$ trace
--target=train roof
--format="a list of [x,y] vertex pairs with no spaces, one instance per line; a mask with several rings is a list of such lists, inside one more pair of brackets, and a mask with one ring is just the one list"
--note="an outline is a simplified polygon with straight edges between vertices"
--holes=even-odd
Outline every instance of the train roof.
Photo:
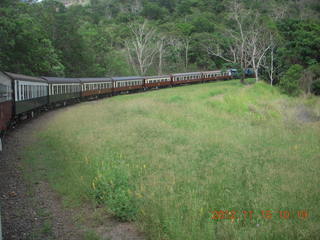
[[143,80],[144,78],[145,77],[135,76],[130,76],[126,77],[113,77],[111,78],[115,81],[123,81],[138,80]]
[[79,78],[80,82],[84,83],[91,82],[89,83],[94,82],[108,82],[112,81],[112,79],[107,77],[102,77],[100,78]]
[[4,73],[9,77],[14,80],[20,80],[24,81],[41,82],[46,83],[48,82],[43,79],[38,77],[34,77],[21,74],[18,74],[7,72]]
[[3,83],[11,84],[11,80],[5,73],[1,72],[0,73],[0,83],[4,84]]
[[193,75],[202,74],[202,72],[191,72],[187,73],[179,73],[171,74],[174,76],[182,76]]
[[212,73],[221,72],[221,70],[214,70],[210,71],[203,71],[203,73]]
[[147,79],[156,78],[170,78],[170,75],[159,75],[161,76],[157,75],[159,76],[148,76],[144,77]]
[[41,77],[48,81],[48,83],[59,83],[57,84],[62,83],[80,83],[80,80],[77,78],[68,78],[52,77]]

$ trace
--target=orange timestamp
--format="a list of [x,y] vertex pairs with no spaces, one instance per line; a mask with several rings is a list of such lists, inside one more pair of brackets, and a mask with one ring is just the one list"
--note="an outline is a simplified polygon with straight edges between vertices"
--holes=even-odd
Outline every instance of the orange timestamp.
[[244,210],[242,211],[217,210],[211,212],[212,216],[211,217],[212,220],[231,220],[233,221],[237,219],[246,220],[251,220],[255,217],[260,217],[267,220],[270,220],[274,218],[279,218],[284,220],[295,219],[307,220],[309,218],[309,214],[307,210],[289,211],[285,210],[277,211],[267,210],[259,211],[255,211],[257,212]]

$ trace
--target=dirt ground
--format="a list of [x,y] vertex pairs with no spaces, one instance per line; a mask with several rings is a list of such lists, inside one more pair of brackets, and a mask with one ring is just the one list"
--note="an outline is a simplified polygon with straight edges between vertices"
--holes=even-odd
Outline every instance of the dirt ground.
[[23,149],[36,140],[33,136],[35,132],[45,128],[47,120],[59,112],[67,110],[67,108],[61,109],[41,114],[34,119],[25,121],[12,130],[6,135],[3,152],[0,155],[0,199],[3,240],[18,240],[31,239],[38,240],[49,239],[70,240],[89,239],[136,240],[141,240],[146,239],[144,235],[138,232],[134,224],[130,223],[121,223],[112,218],[103,208],[97,208],[87,205],[75,209],[64,207],[62,196],[52,190],[48,183],[44,182],[32,182],[24,177],[26,169],[22,164],[23,155]]

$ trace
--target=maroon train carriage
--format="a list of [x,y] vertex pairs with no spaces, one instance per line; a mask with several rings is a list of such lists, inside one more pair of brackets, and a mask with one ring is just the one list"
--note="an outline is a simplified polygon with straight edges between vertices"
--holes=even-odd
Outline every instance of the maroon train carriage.
[[30,113],[33,117],[33,113],[39,110],[44,107],[48,104],[48,82],[41,78],[28,76],[20,74],[8,73],[6,71],[6,74],[12,81],[14,88],[14,113],[15,117],[28,116]]
[[219,70],[215,70],[217,71],[209,71],[203,72],[203,80],[204,82],[217,80],[217,77],[221,76],[221,71]]
[[175,85],[183,84],[192,83],[202,82],[202,73],[200,72],[192,72],[190,73],[181,73],[173,74],[172,77],[172,84]]
[[79,78],[80,82],[81,82],[82,88],[81,97],[85,99],[92,99],[100,97],[109,96],[111,96],[113,91],[113,82],[111,78]]
[[145,88],[149,89],[152,88],[156,88],[167,87],[171,85],[171,76],[169,75],[164,75],[162,76],[151,76],[145,77]]
[[144,78],[142,77],[132,76],[134,77],[114,77],[112,78],[114,86],[113,92],[116,94],[128,92],[136,92],[144,89]]
[[1,72],[0,73],[0,151],[2,151],[2,138],[4,134],[4,133],[7,128],[12,117],[13,102],[12,95],[13,91],[12,87],[11,80],[8,76]]
[[204,82],[210,81],[221,80],[225,80],[233,78],[230,70],[224,71],[218,70],[214,70],[216,71],[209,71],[203,72],[203,76]]

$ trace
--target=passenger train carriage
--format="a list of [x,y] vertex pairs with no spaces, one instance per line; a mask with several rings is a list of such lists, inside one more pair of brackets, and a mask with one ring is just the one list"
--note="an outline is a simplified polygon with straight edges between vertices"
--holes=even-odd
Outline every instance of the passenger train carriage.
[[145,88],[149,89],[151,88],[155,88],[166,87],[171,85],[171,76],[169,75],[164,75],[162,76],[151,76],[145,77]]
[[67,78],[47,77],[43,77],[48,83],[49,84],[48,99],[48,104],[51,106],[57,106],[62,104],[65,105],[69,102],[75,102],[79,100],[81,93],[81,84],[79,79],[75,78]]
[[15,116],[17,116],[28,113],[29,111],[36,110],[44,106],[48,103],[48,82],[41,78],[36,77],[32,77],[24,75],[11,73],[5,73],[10,77],[12,81],[12,85],[14,90],[14,112]]
[[85,99],[91,99],[100,97],[105,96],[112,95],[113,89],[113,82],[111,78],[80,78],[80,81],[82,86],[81,93],[81,97]]
[[[131,77],[75,78],[43,77],[32,77],[24,75],[11,73],[4,73],[0,72],[0,151],[2,146],[1,141],[10,121],[14,119],[18,119],[24,116],[33,115],[34,111],[40,110],[67,104],[71,102],[78,102],[82,100],[98,98],[99,97],[124,93],[129,93],[156,88],[181,85],[185,84],[206,82],[216,80],[226,80],[238,77],[238,73],[236,69],[230,69],[226,71],[219,70],[202,72],[180,73],[170,75],[142,77],[136,76]],[[253,77],[253,72],[249,70],[245,72],[248,77],[251,73]]]
[[190,73],[181,73],[173,74],[172,77],[172,83],[173,85],[184,84],[189,83],[202,82],[202,72],[194,72]]
[[202,73],[203,75],[203,81],[205,82],[215,80],[222,80],[231,79],[232,77],[232,72],[229,70],[225,72],[221,71],[207,71]]
[[138,77],[134,76],[132,77],[114,77],[112,78],[114,85],[114,92],[115,94],[120,93],[140,90],[144,88],[144,77]]
[[0,72],[0,152],[2,149],[2,144],[1,139],[11,119],[12,113],[13,104],[12,95],[12,87],[11,80],[8,76],[3,73]]

